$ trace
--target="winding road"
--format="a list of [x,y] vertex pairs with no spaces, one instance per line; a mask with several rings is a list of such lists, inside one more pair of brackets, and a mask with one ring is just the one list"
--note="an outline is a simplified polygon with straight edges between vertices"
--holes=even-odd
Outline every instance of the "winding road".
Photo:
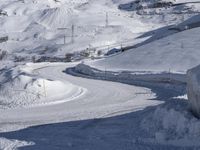
[[[74,66],[74,64],[62,64],[43,64],[35,66],[34,74],[37,74],[39,77],[51,80],[58,80],[64,82],[69,82],[83,90],[78,94],[74,94],[77,95],[70,100],[72,101],[63,101],[63,103],[57,103],[50,105],[44,105],[35,107],[0,110],[0,131],[2,132],[11,131],[24,128],[31,126],[70,121],[90,119],[99,118],[103,118],[140,110],[148,106],[156,105],[162,103],[155,100],[148,100],[156,97],[150,90],[150,89],[138,87],[133,86],[120,83],[111,82],[107,81],[102,81],[82,78],[69,75],[63,72],[66,68]],[[66,99],[70,99],[70,97],[66,97]]]

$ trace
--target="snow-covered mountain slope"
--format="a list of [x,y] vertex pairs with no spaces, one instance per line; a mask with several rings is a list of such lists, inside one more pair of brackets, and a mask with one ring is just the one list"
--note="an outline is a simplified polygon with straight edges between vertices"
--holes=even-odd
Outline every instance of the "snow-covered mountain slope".
[[105,59],[90,63],[91,65],[104,70],[105,69],[131,70],[140,71],[164,71],[181,72],[185,72],[189,69],[199,64],[200,64],[199,58],[200,54],[199,48],[200,48],[199,40],[199,36],[200,28],[194,28],[196,29],[187,30],[162,39],[148,44],[135,49],[130,50],[112,57],[105,58]]
[[[82,1],[76,0],[72,1],[64,0],[60,2],[54,2],[53,0],[47,1],[34,1],[30,0],[22,1],[13,1],[9,0],[4,2],[0,5],[1,10],[7,15],[1,15],[0,23],[1,27],[0,36],[3,37],[8,36],[8,41],[0,46],[1,48],[11,53],[19,53],[19,52],[27,54],[33,53],[35,55],[43,53],[54,55],[59,55],[63,56],[67,53],[73,51],[79,51],[87,48],[89,44],[93,46],[98,46],[111,44],[129,39],[137,36],[137,34],[152,28],[152,27],[147,28],[145,24],[141,23],[138,19],[131,19],[128,13],[118,10],[117,6],[111,3],[113,1],[87,1],[89,0]],[[74,33],[75,43],[71,43],[71,32],[72,24],[74,24]],[[108,27],[106,27],[106,11],[108,14]],[[64,44],[64,36],[66,36],[66,44]],[[137,27],[137,30],[136,30],[131,26]],[[46,53],[45,49],[49,49]],[[65,31],[61,29],[66,28]]]
[[[106,51],[114,44],[118,44],[119,47],[122,44],[127,45],[125,44],[133,45],[139,42],[139,41],[133,39],[146,32],[169,24],[174,24],[179,23],[185,19],[196,14],[196,9],[198,8],[198,4],[193,5],[183,12],[184,16],[180,13],[170,13],[171,8],[166,8],[162,10],[152,8],[151,11],[161,11],[154,15],[150,14],[142,15],[139,13],[132,11],[127,11],[119,9],[119,5],[131,1],[109,0],[98,1],[96,0],[83,0],[85,1],[75,0],[71,1],[67,0],[58,1],[50,0],[38,1],[40,0],[26,0],[22,1],[6,0],[1,2],[0,7],[1,12],[0,19],[0,23],[1,27],[0,32],[0,37],[8,37],[8,41],[0,44],[0,48],[13,55],[18,55],[29,58],[35,55],[44,55],[64,57],[66,53],[84,50],[89,47],[97,47]],[[72,25],[74,25],[74,35],[72,32]],[[153,3],[153,1],[147,1],[143,3]],[[72,43],[72,34],[75,40]],[[178,8],[174,8],[172,9],[179,10]]]

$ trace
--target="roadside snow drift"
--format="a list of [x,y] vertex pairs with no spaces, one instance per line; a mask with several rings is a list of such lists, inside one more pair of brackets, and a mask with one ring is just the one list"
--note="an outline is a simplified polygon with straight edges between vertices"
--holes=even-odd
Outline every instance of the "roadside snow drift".
[[32,145],[34,145],[34,143],[30,142],[15,140],[10,140],[3,138],[0,137],[0,149],[3,150],[13,150],[24,147]]
[[64,82],[57,80],[51,80],[43,78],[35,74],[33,67],[29,64],[21,67],[18,67],[12,70],[11,74],[12,78],[6,82],[1,86],[0,95],[0,108],[5,108],[26,107],[44,105],[56,104],[66,102],[72,100],[77,96],[83,92],[83,89],[72,84],[68,82]]
[[188,84],[187,90],[188,98],[190,102],[191,106],[193,112],[200,117],[200,66],[198,66],[192,69],[190,69],[187,73],[188,81],[187,85]]
[[149,133],[151,133],[153,138],[149,138],[145,139],[141,142],[146,143],[157,143],[165,145],[171,145],[183,147],[193,147],[198,146],[199,148],[200,126],[200,121],[196,118],[188,111],[187,107],[187,102],[181,99],[182,103],[178,102],[181,100],[174,100],[167,103],[162,106],[158,107],[153,111],[146,116],[141,123],[141,125],[142,129],[143,129]]

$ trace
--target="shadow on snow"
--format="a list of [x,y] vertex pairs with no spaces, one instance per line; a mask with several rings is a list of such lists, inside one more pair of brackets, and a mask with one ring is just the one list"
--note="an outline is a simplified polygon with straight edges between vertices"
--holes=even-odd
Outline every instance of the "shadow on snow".
[[[3,137],[9,139],[16,139],[22,141],[34,142],[34,145],[23,147],[18,149],[22,150],[31,149],[44,150],[54,149],[87,150],[129,150],[136,149],[134,150],[155,149],[160,149],[164,150],[173,149],[182,149],[182,147],[178,147],[170,145],[166,145],[149,143],[143,142],[142,138],[143,139],[148,138],[153,138],[154,134],[146,131],[141,127],[141,123],[145,117],[149,115],[154,112],[157,107],[158,106],[148,107],[143,110],[137,111],[122,115],[107,118],[93,119],[80,121],[76,121],[60,123],[30,127],[29,128],[17,131],[5,133],[0,133],[0,137]],[[161,104],[164,106],[167,105],[173,107],[180,105],[182,109],[187,109],[187,102],[184,100],[178,100],[173,97],[185,94],[185,90],[174,90],[173,88],[165,87],[161,88],[159,85],[159,87],[153,86],[151,89],[157,96],[156,100],[165,101],[165,104]],[[192,149],[190,146],[186,149]]]

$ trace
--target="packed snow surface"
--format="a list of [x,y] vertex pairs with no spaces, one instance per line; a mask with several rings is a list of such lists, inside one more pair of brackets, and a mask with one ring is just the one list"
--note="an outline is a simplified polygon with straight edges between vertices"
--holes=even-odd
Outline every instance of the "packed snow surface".
[[[103,81],[76,77],[66,74],[65,70],[75,66],[77,64],[51,63],[43,63],[39,64],[27,64],[19,68],[28,74],[34,74],[40,77],[45,78],[51,81],[70,81],[70,84],[83,88],[87,90],[83,95],[77,97],[72,101],[66,101],[62,103],[56,103],[53,105],[41,105],[38,107],[30,107],[6,109],[0,109],[1,131],[6,133],[0,133],[0,137],[7,137],[0,140],[4,143],[3,148],[6,147],[16,145],[13,149],[17,147],[29,145],[35,146],[41,149],[44,145],[44,138],[52,144],[46,146],[50,148],[56,146],[51,141],[58,133],[57,137],[62,140],[58,142],[62,148],[62,146],[69,147],[74,146],[78,149],[76,134],[83,136],[85,135],[92,137],[96,134],[95,138],[89,139],[85,137],[80,142],[92,143],[88,145],[84,145],[85,148],[92,144],[99,144],[100,149],[106,146],[106,148],[115,149],[115,146],[101,144],[100,139],[113,135],[114,132],[121,137],[118,138],[121,142],[125,142],[121,146],[132,143],[134,147],[140,146],[144,149],[146,144],[147,144],[154,148],[158,144],[163,148],[168,145],[173,149],[186,147],[190,148],[194,146],[199,146],[198,142],[195,140],[199,138],[198,129],[199,121],[190,114],[184,100],[176,97],[181,96],[183,88],[179,85],[158,84],[158,88],[153,82],[145,84],[148,88],[129,85],[107,81]],[[35,128],[27,128],[27,127],[39,125],[44,125],[42,124],[53,124],[52,125],[43,126],[39,126]],[[110,137],[108,138],[114,140],[109,144],[116,144],[115,138]],[[69,133],[70,140],[67,143],[65,140]],[[131,133],[127,138],[127,134],[135,130],[139,132]],[[122,140],[122,138],[131,139],[131,141]],[[56,92],[52,91],[51,95],[56,94]],[[80,120],[89,120],[85,122]],[[12,139],[19,139],[20,140],[9,140]],[[18,137],[19,134],[24,136]],[[53,134],[48,133],[53,131]],[[73,137],[72,134],[68,132],[73,132]],[[60,123],[58,124],[54,124],[51,123]],[[25,143],[20,141],[26,141]],[[88,130],[93,131],[92,133]],[[119,144],[116,145],[118,148]],[[52,72],[48,74],[47,72]]]
[[[30,64],[26,65],[24,69],[28,72],[34,68],[37,72],[38,76],[48,79],[50,83],[47,82],[47,98],[41,100],[33,101],[31,96],[24,99],[20,99],[22,104],[28,102],[36,104],[45,104],[38,107],[30,107],[10,109],[0,109],[1,116],[0,117],[1,122],[5,123],[1,129],[2,131],[11,130],[17,129],[26,126],[55,122],[55,118],[58,122],[63,121],[67,121],[87,119],[96,118],[100,118],[104,116],[112,116],[112,113],[120,114],[129,110],[130,108],[133,111],[139,110],[149,106],[160,104],[161,102],[154,100],[149,100],[155,96],[150,89],[146,88],[142,88],[118,83],[99,81],[73,77],[63,72],[66,68],[71,66],[70,65],[62,64],[45,64]],[[83,91],[74,97],[73,98],[74,91],[73,87],[75,87],[75,92],[78,92],[76,87],[82,87]],[[24,124],[21,127],[10,122],[12,119],[13,122],[20,122],[20,124]],[[63,96],[63,100],[61,104],[56,99],[61,96]],[[68,94],[69,89],[73,91],[72,93]],[[141,93],[139,92],[148,93],[145,95],[137,93]],[[72,96],[73,100],[72,101],[68,101]],[[52,88],[48,90],[49,86],[53,86]],[[52,102],[55,105],[48,105]],[[65,91],[64,96],[61,92]],[[46,74],[46,72],[51,72],[50,74]],[[30,68],[32,69],[27,69],[27,66]],[[62,81],[63,83],[59,83]],[[52,101],[50,101],[52,97]]]
[[53,80],[37,76],[37,70],[40,69],[40,66],[28,64],[23,66],[17,66],[19,67],[13,69],[10,75],[12,77],[9,81],[4,83],[1,87],[1,97],[0,99],[1,107],[6,109],[7,108],[24,107],[28,107],[42,105],[49,105],[53,104],[62,103],[72,100],[77,97],[83,95],[86,91],[86,89],[77,86],[70,83],[71,82],[57,80]]

